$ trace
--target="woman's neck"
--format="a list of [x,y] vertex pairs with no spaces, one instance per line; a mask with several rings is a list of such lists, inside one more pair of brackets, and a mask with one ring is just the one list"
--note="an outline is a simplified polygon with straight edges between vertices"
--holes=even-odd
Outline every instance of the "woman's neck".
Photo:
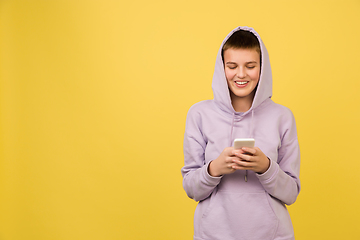
[[232,104],[233,107],[236,112],[245,112],[249,110],[251,108],[254,96],[254,92],[245,97],[239,97],[235,95],[230,91],[231,100]]

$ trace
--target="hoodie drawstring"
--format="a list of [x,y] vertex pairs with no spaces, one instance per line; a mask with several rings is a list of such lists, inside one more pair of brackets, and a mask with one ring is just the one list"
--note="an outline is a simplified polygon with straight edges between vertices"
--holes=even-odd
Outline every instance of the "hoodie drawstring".
[[[254,110],[252,110],[251,112],[252,118],[251,116],[250,129],[250,137],[253,138],[254,138],[253,129],[253,124],[254,114]],[[248,174],[248,170],[246,170],[245,175],[245,182],[249,181],[248,180],[247,176]]]
[[[253,127],[254,115],[254,111],[252,108],[251,113],[250,130],[250,138],[254,138]],[[232,116],[231,128],[230,133],[230,145],[228,146],[232,146],[233,135],[233,131],[235,118],[235,113],[233,113]],[[245,176],[244,178],[246,183],[248,180],[248,170],[245,170]]]
[[232,144],[233,134],[233,128],[235,116],[235,113],[233,113],[232,118],[231,128],[230,135],[230,142],[229,146],[230,146],[234,145]]

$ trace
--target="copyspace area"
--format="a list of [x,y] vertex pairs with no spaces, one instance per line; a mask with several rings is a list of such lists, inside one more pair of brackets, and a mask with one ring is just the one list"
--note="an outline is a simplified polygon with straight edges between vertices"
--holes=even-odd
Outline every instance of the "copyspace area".
[[216,54],[223,38],[232,29],[240,25],[252,26],[260,33],[268,49],[272,66],[274,83],[273,100],[290,108],[296,117],[302,158],[301,169],[302,190],[296,203],[289,207],[297,240],[340,239],[360,239],[358,224],[360,193],[360,150],[359,146],[360,126],[360,73],[357,66],[360,61],[360,16],[360,2],[355,0],[333,1],[225,1],[88,1],[2,0],[0,6],[0,240],[155,239],[192,239],[193,215],[196,203],[188,198],[183,190],[180,170],[183,165],[182,143],[187,112],[191,105],[199,101],[212,98],[211,83]]

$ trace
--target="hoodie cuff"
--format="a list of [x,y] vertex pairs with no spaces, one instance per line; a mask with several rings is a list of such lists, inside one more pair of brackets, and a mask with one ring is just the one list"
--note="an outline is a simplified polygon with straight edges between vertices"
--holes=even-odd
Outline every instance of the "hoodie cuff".
[[210,175],[208,171],[209,165],[211,162],[211,161],[204,166],[203,176],[206,181],[209,185],[215,185],[215,186],[219,184],[221,179],[222,179],[222,176],[218,177],[214,177]]
[[266,172],[265,172],[261,174],[256,174],[260,181],[265,182],[269,181],[277,174],[279,166],[275,163],[269,158],[270,162],[270,165]]

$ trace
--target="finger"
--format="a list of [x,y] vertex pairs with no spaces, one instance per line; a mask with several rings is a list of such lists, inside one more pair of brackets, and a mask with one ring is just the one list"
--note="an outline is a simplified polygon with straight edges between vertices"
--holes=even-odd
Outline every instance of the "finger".
[[242,163],[241,159],[237,158],[233,158],[232,161],[235,165],[240,165],[241,167]]
[[238,149],[234,150],[236,149],[231,149],[230,151],[226,153],[227,156],[231,157],[238,156],[236,155],[240,154],[244,152],[240,149]]
[[254,148],[243,147],[242,150],[247,153],[249,153],[253,155],[257,154],[256,153],[256,149]]
[[232,147],[228,147],[223,150],[223,154],[227,156],[231,155],[231,153],[233,150],[233,148]]
[[239,156],[237,155],[245,153],[243,150],[239,149],[233,149],[235,150],[231,151],[231,156]]
[[244,151],[244,150],[241,149],[240,151],[236,151],[235,154],[235,156],[241,158],[242,160],[244,155],[251,156],[252,156],[252,154]]
[[232,167],[236,166],[236,163],[230,163],[232,164],[228,164],[228,168],[234,168]]
[[234,164],[235,164],[240,167],[248,169],[254,167],[256,164],[253,162],[241,160],[236,159],[235,161],[235,159],[233,160]]
[[252,170],[253,168],[254,167],[252,162],[240,161],[239,160],[239,164],[237,163],[231,167],[238,170]]
[[238,165],[234,165],[231,167],[235,170],[247,170],[243,167]]
[[225,162],[228,163],[234,163],[234,161],[240,161],[241,159],[239,157],[235,156],[231,157],[226,158]]
[[248,154],[241,154],[238,156],[241,160],[250,162],[253,161],[253,156]]

